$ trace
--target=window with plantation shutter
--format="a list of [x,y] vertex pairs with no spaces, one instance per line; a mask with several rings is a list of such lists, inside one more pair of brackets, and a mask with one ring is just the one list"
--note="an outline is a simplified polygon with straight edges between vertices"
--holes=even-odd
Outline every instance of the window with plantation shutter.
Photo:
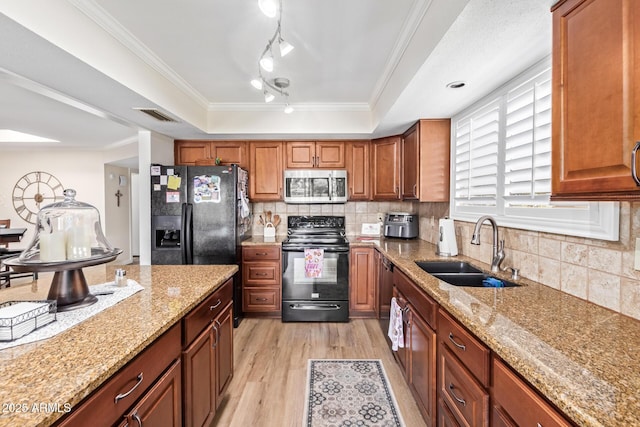
[[615,202],[590,203],[586,202],[551,202],[551,61],[547,58],[452,119],[452,170],[450,212],[453,219],[474,221],[483,215],[492,215],[503,226],[610,240],[618,240],[619,204]]

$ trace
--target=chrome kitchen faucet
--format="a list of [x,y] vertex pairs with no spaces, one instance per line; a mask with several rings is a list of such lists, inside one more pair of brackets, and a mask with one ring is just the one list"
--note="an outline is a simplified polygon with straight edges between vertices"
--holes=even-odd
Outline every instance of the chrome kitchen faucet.
[[504,247],[504,240],[498,241],[498,228],[494,219],[490,216],[486,215],[479,218],[475,225],[473,235],[471,240],[471,244],[480,245],[480,230],[483,223],[488,220],[491,225],[493,230],[493,253],[491,265],[491,272],[498,272],[501,270],[500,265],[505,258]]

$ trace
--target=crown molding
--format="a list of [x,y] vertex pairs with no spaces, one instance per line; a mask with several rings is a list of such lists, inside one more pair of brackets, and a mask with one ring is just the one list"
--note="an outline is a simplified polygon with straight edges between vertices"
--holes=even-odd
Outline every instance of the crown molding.
[[[371,112],[369,104],[365,103],[291,103],[290,105],[297,111],[324,112]],[[284,107],[285,103],[265,103],[256,102],[254,103],[210,103],[207,111],[226,111],[231,112],[246,111],[250,112],[273,111],[281,111]]]
[[118,22],[100,6],[92,0],[67,0],[71,4],[93,21],[105,31],[121,43],[125,47],[165,78],[186,95],[203,108],[207,108],[209,101],[178,74],[174,71],[152,51]]

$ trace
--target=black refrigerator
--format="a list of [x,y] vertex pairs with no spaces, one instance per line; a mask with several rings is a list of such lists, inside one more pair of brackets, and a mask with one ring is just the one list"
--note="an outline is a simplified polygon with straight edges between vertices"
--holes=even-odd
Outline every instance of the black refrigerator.
[[[151,264],[236,264],[241,268],[241,242],[250,237],[251,217],[248,196],[248,173],[236,165],[224,166],[177,166],[151,165]],[[234,326],[238,327],[242,314],[241,276],[240,271],[234,278]]]

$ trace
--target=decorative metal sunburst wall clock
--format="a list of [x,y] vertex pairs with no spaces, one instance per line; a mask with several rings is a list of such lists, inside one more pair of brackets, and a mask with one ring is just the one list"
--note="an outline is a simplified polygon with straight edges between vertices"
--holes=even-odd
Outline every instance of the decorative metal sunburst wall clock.
[[12,199],[14,208],[18,215],[26,221],[32,224],[36,224],[37,214],[42,206],[52,203],[64,200],[63,192],[64,188],[62,184],[56,177],[49,173],[42,171],[34,171],[26,174],[17,181],[13,189]]

